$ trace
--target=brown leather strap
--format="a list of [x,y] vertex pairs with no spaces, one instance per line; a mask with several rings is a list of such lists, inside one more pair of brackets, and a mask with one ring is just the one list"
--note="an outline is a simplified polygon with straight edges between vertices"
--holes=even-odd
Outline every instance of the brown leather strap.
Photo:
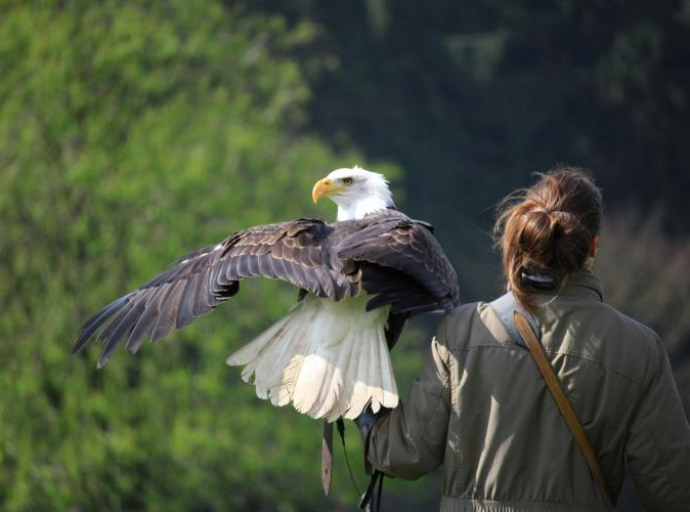
[[321,476],[323,488],[325,495],[328,496],[329,494],[331,484],[333,463],[333,452],[332,448],[333,442],[333,423],[331,423],[326,420],[324,423],[324,427],[322,441],[322,453]]
[[586,434],[573,408],[564,392],[560,382],[556,376],[541,344],[537,339],[525,318],[519,312],[514,311],[514,321],[522,338],[528,347],[541,374],[570,430],[594,477],[598,483],[611,508],[613,501],[604,476],[595,454],[590,444]]

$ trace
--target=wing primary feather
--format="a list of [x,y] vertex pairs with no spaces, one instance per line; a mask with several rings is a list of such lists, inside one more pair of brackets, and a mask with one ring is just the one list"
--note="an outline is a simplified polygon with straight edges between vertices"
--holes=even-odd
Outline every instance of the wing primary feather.
[[226,280],[237,280],[239,276],[237,270],[237,257],[233,257],[228,259],[224,262],[225,272],[224,272]]
[[131,303],[128,303],[123,307],[114,315],[106,327],[100,333],[97,338],[98,340],[103,341],[109,339],[112,333],[119,324],[124,318],[128,314],[132,307]]
[[307,286],[311,289],[313,286],[309,279],[305,270],[299,262],[293,261],[286,261],[286,266],[288,266],[291,271],[293,277],[290,282],[296,283],[299,286]]
[[147,333],[158,318],[158,310],[157,297],[154,297],[146,306],[146,308],[135,327],[131,333],[127,342],[125,348],[135,354],[140,347]]
[[84,329],[96,322],[109,312],[112,313],[114,309],[121,307],[135,292],[132,292],[115,300],[100,310],[85,321],[82,327]]
[[209,310],[213,309],[219,302],[218,297],[222,294],[222,290],[226,282],[220,280],[222,268],[212,268],[208,277],[208,281],[209,285],[205,299],[206,299],[206,305]]
[[289,275],[285,264],[283,259],[277,258],[272,258],[270,261],[273,272],[276,277],[283,280],[289,281]]
[[151,343],[155,343],[166,336],[175,324],[175,319],[179,302],[180,295],[184,287],[184,283],[178,282],[171,286],[171,289],[164,301],[163,306],[159,314],[158,321],[155,326],[151,337]]
[[325,267],[317,267],[312,273],[318,283],[318,287],[314,286],[315,290],[320,290],[319,297],[328,297],[335,299],[337,295],[336,289],[337,285],[333,276]]
[[245,256],[247,263],[248,275],[253,277],[256,276],[260,276],[261,274],[259,267],[259,257],[254,254]]
[[127,302],[131,296],[131,294],[129,294],[116,300],[104,308],[98,313],[94,315],[84,324],[84,328],[79,338],[73,347],[71,351],[72,354],[76,354],[82,350],[88,343],[93,335],[111,316],[113,314]]
[[248,255],[243,255],[238,258],[237,269],[237,275],[242,278],[251,276],[249,269]]
[[131,333],[137,322],[145,310],[145,305],[143,301],[134,304],[129,311],[114,330],[109,338],[103,346],[97,365],[100,370],[106,363],[111,354],[115,349],[122,338],[126,334]]
[[261,275],[265,277],[273,278],[277,277],[272,267],[271,262],[271,258],[270,254],[266,254],[258,257],[258,267]]
[[197,317],[193,314],[194,294],[197,285],[196,280],[200,277],[197,273],[193,278],[189,279],[184,288],[181,296],[176,323],[176,328],[181,329],[190,323]]
[[209,275],[209,271],[207,271],[199,276],[197,286],[194,293],[194,303],[192,307],[192,312],[197,317],[209,312],[211,308],[206,304],[206,299],[208,295]]

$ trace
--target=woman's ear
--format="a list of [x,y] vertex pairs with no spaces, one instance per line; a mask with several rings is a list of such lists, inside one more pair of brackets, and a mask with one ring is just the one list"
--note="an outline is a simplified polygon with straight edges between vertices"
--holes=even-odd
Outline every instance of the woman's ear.
[[600,238],[599,235],[595,235],[592,239],[590,248],[588,256],[592,258],[596,256],[599,246],[599,242]]

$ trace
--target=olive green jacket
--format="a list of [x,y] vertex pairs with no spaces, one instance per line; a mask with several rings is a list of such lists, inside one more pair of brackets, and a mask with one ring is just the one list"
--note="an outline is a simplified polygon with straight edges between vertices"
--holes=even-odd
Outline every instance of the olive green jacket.
[[[406,401],[373,425],[368,444],[368,461],[388,475],[414,480],[443,463],[442,511],[578,511],[607,509],[605,500],[528,351],[516,345],[491,307],[483,302],[461,306],[445,316],[432,343],[430,359],[415,382]],[[542,330],[542,344],[590,440],[612,493],[617,497],[624,481],[626,461],[636,488],[647,510],[690,511],[690,430],[663,345],[654,332],[602,302],[600,282],[587,270],[574,273],[557,296],[538,295],[536,318]]]

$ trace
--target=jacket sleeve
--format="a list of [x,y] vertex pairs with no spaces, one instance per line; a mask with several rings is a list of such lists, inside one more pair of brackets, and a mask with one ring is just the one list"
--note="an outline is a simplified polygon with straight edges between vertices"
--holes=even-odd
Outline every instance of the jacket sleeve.
[[690,428],[672,374],[670,364],[662,343],[657,339],[650,361],[645,385],[629,430],[626,446],[626,457],[636,490],[647,511],[687,511],[690,504],[690,487],[688,478],[690,474]]
[[446,319],[439,327],[436,337],[432,340],[430,356],[421,373],[414,382],[405,402],[400,404],[388,414],[377,421],[373,427],[368,439],[368,459],[372,466],[391,476],[411,480],[419,478],[441,464],[444,456],[451,403],[449,384],[449,365],[450,359],[445,337]]

